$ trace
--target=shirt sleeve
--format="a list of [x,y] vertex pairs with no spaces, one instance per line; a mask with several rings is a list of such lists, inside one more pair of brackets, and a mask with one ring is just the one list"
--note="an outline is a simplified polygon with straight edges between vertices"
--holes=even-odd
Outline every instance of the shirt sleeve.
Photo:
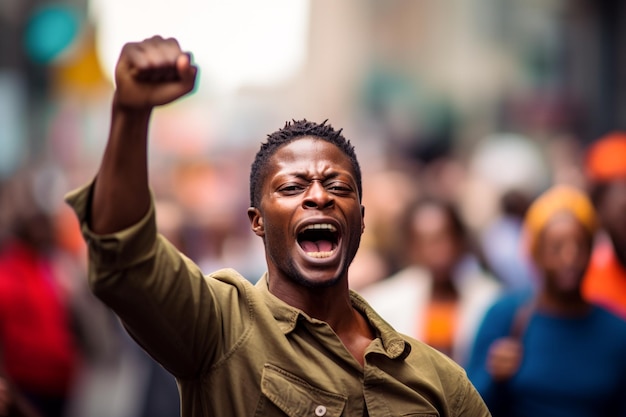
[[457,416],[486,417],[491,417],[491,414],[482,397],[471,383],[469,379],[465,378],[461,384],[464,385],[465,393],[460,409],[456,414]]
[[88,245],[89,267],[89,283],[93,293],[117,314],[132,337],[154,358],[174,375],[181,378],[192,378],[197,377],[236,343],[237,338],[248,320],[245,316],[245,286],[236,279],[222,280],[204,276],[199,267],[181,253],[162,236],[157,233],[154,201],[144,217],[140,221],[126,229],[113,234],[99,235],[89,229],[89,208],[93,187],[92,183],[68,194],[65,199],[75,212],[80,222],[82,233]]

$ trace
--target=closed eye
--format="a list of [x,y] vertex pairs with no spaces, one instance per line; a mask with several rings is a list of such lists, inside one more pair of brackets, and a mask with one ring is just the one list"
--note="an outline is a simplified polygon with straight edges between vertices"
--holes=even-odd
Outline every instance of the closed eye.
[[347,194],[352,192],[352,188],[344,184],[338,183],[333,183],[326,186],[326,189],[330,192],[337,194]]
[[304,187],[300,185],[294,184],[290,184],[292,185],[287,185],[280,188],[279,192],[286,195],[294,195],[299,193],[303,191]]

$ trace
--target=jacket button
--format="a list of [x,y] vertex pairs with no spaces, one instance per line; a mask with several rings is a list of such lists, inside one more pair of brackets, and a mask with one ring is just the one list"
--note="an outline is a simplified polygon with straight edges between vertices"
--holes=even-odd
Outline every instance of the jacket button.
[[316,407],[315,411],[315,415],[319,417],[323,416],[325,415],[327,410],[325,406],[321,405],[320,405]]

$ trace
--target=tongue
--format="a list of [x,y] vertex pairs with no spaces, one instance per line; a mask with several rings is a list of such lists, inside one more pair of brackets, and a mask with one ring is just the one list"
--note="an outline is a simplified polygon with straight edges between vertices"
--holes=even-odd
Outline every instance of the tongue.
[[323,240],[319,240],[314,242],[312,241],[301,241],[301,246],[305,252],[327,252],[332,250],[332,242]]

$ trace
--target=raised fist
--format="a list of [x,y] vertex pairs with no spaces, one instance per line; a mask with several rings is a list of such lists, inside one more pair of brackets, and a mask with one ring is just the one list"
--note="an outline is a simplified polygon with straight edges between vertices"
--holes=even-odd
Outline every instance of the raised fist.
[[115,71],[116,89],[114,99],[114,105],[124,109],[137,110],[151,109],[152,107],[169,103],[193,90],[197,73],[197,69],[191,62],[190,54],[183,52],[176,40],[172,38],[164,39],[158,35],[140,42],[124,44]]

